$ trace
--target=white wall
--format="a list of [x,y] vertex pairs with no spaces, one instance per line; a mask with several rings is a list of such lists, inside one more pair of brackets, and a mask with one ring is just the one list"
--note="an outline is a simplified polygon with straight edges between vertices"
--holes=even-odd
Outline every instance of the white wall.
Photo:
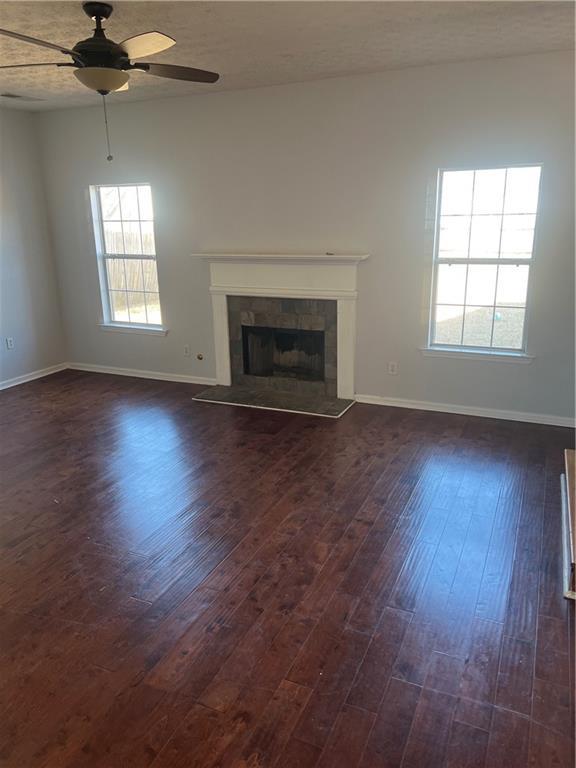
[[[107,164],[101,108],[60,111],[39,116],[55,246],[59,264],[71,361],[210,377],[215,374],[207,266],[190,257],[192,252],[224,250],[254,251],[351,251],[371,253],[373,258],[361,265],[356,390],[363,394],[478,408],[492,408],[568,417],[572,412],[574,380],[573,149],[573,62],[569,52],[409,69],[374,75],[144,103],[122,103],[121,94],[111,98],[110,119],[114,161]],[[430,237],[425,227],[427,191],[440,166],[478,166],[543,162],[541,213],[534,261],[528,335],[532,365],[425,357],[420,351],[426,340],[431,267]],[[88,211],[88,185],[131,181],[152,183],[156,209],[160,288],[169,336],[148,338],[98,330],[100,309],[97,270]],[[388,360],[399,361],[399,376],[386,374]],[[181,353],[186,342],[193,348],[191,360]],[[204,362],[195,360],[195,352],[204,352]]]
[[[33,118],[30,114],[9,110],[0,110],[0,369],[0,383],[65,362],[65,356],[56,277],[56,265],[51,251],[37,138]],[[8,350],[5,343],[6,337],[14,338],[14,350]]]

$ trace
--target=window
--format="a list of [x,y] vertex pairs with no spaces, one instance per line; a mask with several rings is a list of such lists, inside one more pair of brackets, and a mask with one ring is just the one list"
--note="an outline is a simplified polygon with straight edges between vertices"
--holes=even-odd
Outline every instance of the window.
[[540,184],[540,165],[491,169],[440,171],[434,266],[434,283],[430,330],[430,345],[482,351],[490,350],[516,352],[525,351],[524,334],[527,296]]
[[158,283],[151,188],[149,185],[122,185],[118,186],[99,186],[91,188],[97,250],[99,257],[100,280],[105,323],[157,327],[162,325]]

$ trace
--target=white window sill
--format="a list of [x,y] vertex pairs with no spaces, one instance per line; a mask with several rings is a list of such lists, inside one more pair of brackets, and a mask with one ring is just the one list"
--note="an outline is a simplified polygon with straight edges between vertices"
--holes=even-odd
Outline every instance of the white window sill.
[[523,352],[509,352],[487,351],[476,349],[456,349],[444,347],[426,347],[421,349],[422,355],[433,357],[456,358],[472,360],[484,360],[515,363],[528,364],[534,360],[534,356],[529,355]]
[[100,330],[110,332],[115,332],[147,335],[160,336],[166,336],[170,329],[158,326],[149,326],[127,325],[108,323],[100,323],[99,326]]

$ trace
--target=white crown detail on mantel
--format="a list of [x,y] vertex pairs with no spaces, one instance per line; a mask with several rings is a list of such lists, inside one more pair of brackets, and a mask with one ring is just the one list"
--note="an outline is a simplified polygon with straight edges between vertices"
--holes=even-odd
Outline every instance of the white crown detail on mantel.
[[277,263],[281,262],[286,263],[300,263],[304,262],[330,264],[328,263],[351,264],[360,262],[369,258],[369,254],[333,253],[329,252],[320,254],[298,253],[240,253],[236,252],[224,253],[221,252],[217,253],[200,253],[192,254],[192,256],[208,261],[233,262],[263,262],[267,261]]

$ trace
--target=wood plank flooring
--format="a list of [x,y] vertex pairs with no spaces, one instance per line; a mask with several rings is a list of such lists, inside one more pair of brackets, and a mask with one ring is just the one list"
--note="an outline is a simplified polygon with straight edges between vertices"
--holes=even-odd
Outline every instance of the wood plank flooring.
[[2,492],[0,528],[0,763],[5,768],[422,768],[573,768],[574,672],[573,607],[562,596],[560,486],[564,447],[571,447],[571,431],[559,428],[356,404],[340,421],[200,403],[190,399],[201,387],[67,371],[0,394]]

